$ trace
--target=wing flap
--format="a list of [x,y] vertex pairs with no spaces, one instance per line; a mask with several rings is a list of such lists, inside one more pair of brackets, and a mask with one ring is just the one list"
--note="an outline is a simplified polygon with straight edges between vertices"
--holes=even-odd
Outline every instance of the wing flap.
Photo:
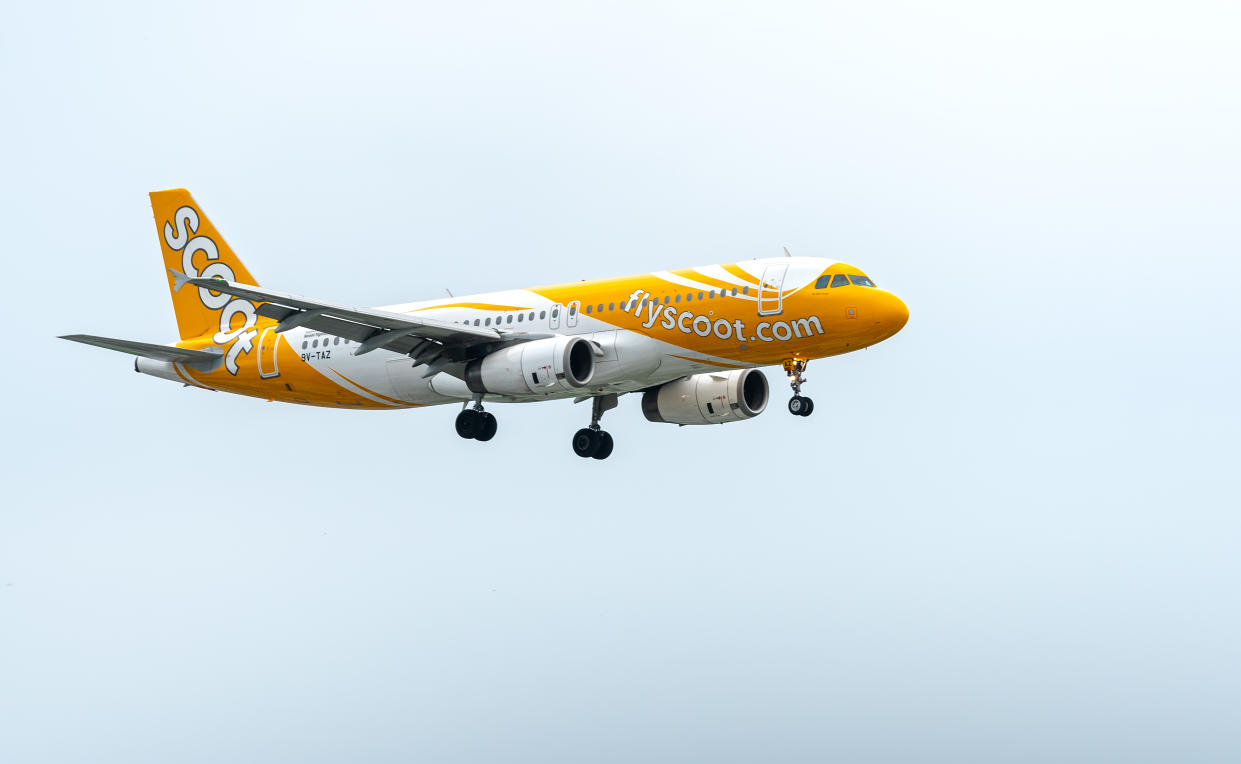
[[377,327],[370,324],[364,324],[340,318],[327,314],[312,315],[314,311],[308,311],[269,302],[258,305],[257,311],[258,315],[274,319],[282,323],[291,318],[295,320],[294,326],[302,326],[316,331],[320,331],[360,343],[375,333]]
[[428,339],[450,348],[464,348],[475,345],[516,340],[525,342],[529,337],[514,337],[489,328],[474,327],[426,317],[418,317],[369,308],[362,308],[308,299],[300,296],[214,278],[191,278],[172,270],[175,281],[182,286],[186,284],[259,302],[257,309],[259,315],[275,319],[286,329],[301,326],[359,342],[361,346],[355,353],[362,354],[380,348],[403,354],[407,354]]

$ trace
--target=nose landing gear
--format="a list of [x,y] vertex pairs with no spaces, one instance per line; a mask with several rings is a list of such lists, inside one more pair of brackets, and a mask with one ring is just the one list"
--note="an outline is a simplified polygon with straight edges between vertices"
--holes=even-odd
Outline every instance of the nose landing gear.
[[794,393],[788,404],[788,411],[795,416],[809,416],[813,411],[814,405],[812,399],[801,395],[801,388],[806,379],[804,372],[808,364],[806,360],[797,358],[783,360],[783,368],[788,375],[792,389]]
[[473,407],[463,409],[458,415],[455,422],[455,428],[458,435],[463,438],[481,441],[488,441],[494,437],[498,427],[496,418],[490,413],[483,410],[481,394],[474,397]]
[[618,396],[614,394],[595,396],[592,400],[592,416],[590,425],[577,431],[573,436],[572,445],[575,454],[583,458],[606,459],[612,452],[614,443],[611,435],[600,428],[599,422],[606,411],[616,407]]

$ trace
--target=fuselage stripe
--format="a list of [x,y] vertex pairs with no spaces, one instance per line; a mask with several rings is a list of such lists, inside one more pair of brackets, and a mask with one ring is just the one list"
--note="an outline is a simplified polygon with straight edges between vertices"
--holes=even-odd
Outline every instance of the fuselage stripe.
[[360,384],[341,373],[335,369],[328,369],[334,374],[340,377],[352,386],[377,402],[386,402],[394,406],[407,407],[411,407],[419,405],[387,397]]
[[[673,284],[704,292],[722,289],[723,287],[717,284],[710,284],[705,282],[692,279],[667,271],[659,271],[651,274],[654,277]],[[754,298],[739,294],[735,296],[739,299],[753,300]],[[728,288],[730,291],[732,287],[730,284]]]
[[751,286],[757,288],[759,285],[758,278],[744,270],[734,263],[722,264],[720,267],[727,272],[741,279]]
[[407,312],[418,312],[428,310],[432,310],[450,308],[461,308],[479,310],[504,311],[526,311],[532,308],[526,307],[486,303],[468,302],[457,302],[459,303],[438,304],[415,308]]

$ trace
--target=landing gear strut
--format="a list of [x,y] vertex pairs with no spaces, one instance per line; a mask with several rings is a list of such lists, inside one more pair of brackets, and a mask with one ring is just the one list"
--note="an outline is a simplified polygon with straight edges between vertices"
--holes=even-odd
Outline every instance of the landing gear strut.
[[614,443],[611,435],[605,431],[601,430],[599,422],[606,411],[616,407],[618,396],[614,394],[593,397],[592,402],[592,416],[590,425],[577,431],[573,437],[572,444],[573,450],[579,457],[599,459],[606,459],[612,452]]
[[798,358],[794,358],[783,361],[783,367],[789,378],[794,394],[787,405],[790,413],[796,416],[809,416],[813,411],[814,405],[812,399],[801,395],[801,388],[806,379],[804,374],[808,361]]
[[455,428],[458,435],[463,438],[481,441],[488,441],[493,438],[497,430],[497,421],[494,415],[484,410],[482,404],[482,395],[474,395],[472,408],[468,402],[456,418]]

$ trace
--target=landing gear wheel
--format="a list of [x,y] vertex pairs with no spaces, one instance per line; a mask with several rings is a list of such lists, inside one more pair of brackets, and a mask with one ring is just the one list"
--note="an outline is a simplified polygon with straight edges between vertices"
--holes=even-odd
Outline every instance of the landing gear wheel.
[[599,445],[593,456],[594,459],[602,460],[608,458],[613,450],[614,442],[612,436],[608,433],[604,431],[598,431]]
[[455,423],[455,428],[458,435],[463,438],[468,439],[472,439],[476,437],[481,430],[484,423],[480,412],[472,409],[465,409],[460,412],[457,417]]
[[810,399],[799,395],[795,395],[789,400],[788,407],[789,412],[796,416],[808,416],[813,407],[813,403]]
[[595,396],[592,401],[592,413],[590,425],[577,431],[573,437],[572,444],[574,452],[580,457],[584,458],[605,459],[612,453],[614,443],[611,435],[600,429],[599,422],[605,412],[617,406],[618,394],[613,393]]
[[809,362],[797,357],[784,360],[782,365],[789,378],[790,384],[794,394],[788,405],[789,412],[796,416],[809,416],[813,410],[813,403],[811,398],[801,396],[801,388],[806,380],[804,373]]
[[493,414],[484,411],[478,413],[481,420],[481,426],[478,431],[474,436],[474,439],[484,442],[492,439],[497,431],[497,421]]
[[582,428],[576,432],[573,437],[572,444],[573,450],[579,457],[586,458],[592,457],[599,451],[601,444],[601,439],[598,431],[587,428]]

